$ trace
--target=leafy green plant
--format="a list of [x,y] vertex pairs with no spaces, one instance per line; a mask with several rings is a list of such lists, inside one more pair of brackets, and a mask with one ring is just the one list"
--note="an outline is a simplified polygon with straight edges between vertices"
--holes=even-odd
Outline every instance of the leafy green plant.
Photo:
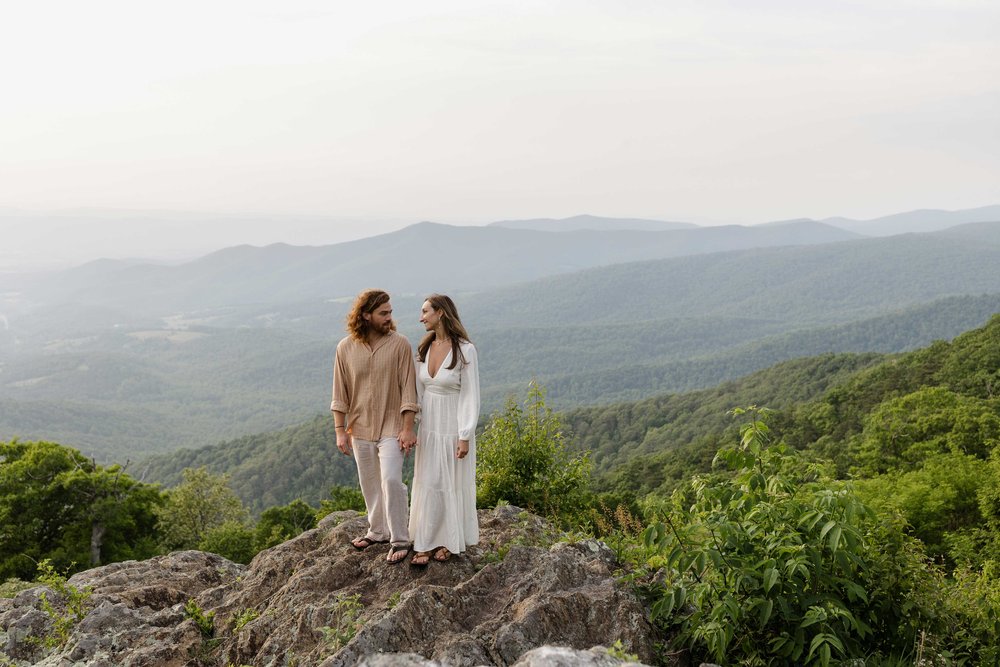
[[783,445],[771,443],[768,409],[735,409],[732,414],[752,417],[741,427],[739,447],[721,450],[716,458],[734,471],[728,476],[694,478],[687,490],[675,492],[670,509],[643,533],[644,544],[655,550],[668,570],[668,580],[653,606],[653,616],[672,628],[677,641],[694,652],[724,663],[826,665],[863,655],[874,645],[888,654],[909,651],[921,625],[930,623],[925,605],[933,604],[930,592],[921,600],[921,586],[930,587],[922,552],[902,532],[901,526],[881,522],[842,483],[816,481],[816,473]]
[[50,648],[64,646],[68,641],[73,629],[88,613],[88,602],[93,590],[89,587],[80,589],[68,583],[66,576],[55,569],[49,560],[45,559],[38,563],[38,582],[43,584],[58,596],[61,609],[57,609],[47,592],[42,592],[40,596],[42,611],[49,617],[53,624],[52,632],[38,639],[38,643]]
[[246,608],[233,618],[234,631],[238,632],[249,623],[259,618],[260,614],[256,609],[250,608]]
[[351,640],[362,626],[359,618],[364,608],[360,601],[360,594],[346,595],[338,595],[336,604],[330,609],[333,614],[334,625],[319,628],[325,643],[334,651],[341,649]]
[[200,608],[196,601],[192,598],[187,601],[184,608],[185,615],[194,622],[202,634],[203,638],[208,639],[213,637],[215,633],[214,620],[215,612],[206,612]]
[[0,598],[14,598],[19,592],[32,588],[35,584],[31,582],[24,581],[15,577],[7,580],[0,584]]
[[591,463],[588,455],[572,453],[567,446],[559,419],[544,402],[544,390],[533,381],[529,386],[528,396],[523,408],[513,396],[508,399],[504,411],[491,417],[477,443],[477,503],[479,507],[492,507],[503,501],[543,516],[564,522],[576,523],[581,521],[588,505]]
[[616,659],[623,662],[639,662],[639,657],[635,654],[629,653],[626,651],[621,639],[617,639],[612,646],[607,649],[607,654]]

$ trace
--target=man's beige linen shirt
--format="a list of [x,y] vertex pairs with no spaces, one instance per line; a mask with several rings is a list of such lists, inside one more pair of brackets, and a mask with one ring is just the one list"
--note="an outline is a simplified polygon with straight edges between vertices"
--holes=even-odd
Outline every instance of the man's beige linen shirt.
[[408,411],[418,412],[413,354],[409,341],[399,333],[392,332],[379,338],[372,348],[348,335],[338,343],[334,363],[333,398],[330,410],[347,414],[347,426],[353,438],[376,441],[383,437],[397,437],[402,427],[402,412]]

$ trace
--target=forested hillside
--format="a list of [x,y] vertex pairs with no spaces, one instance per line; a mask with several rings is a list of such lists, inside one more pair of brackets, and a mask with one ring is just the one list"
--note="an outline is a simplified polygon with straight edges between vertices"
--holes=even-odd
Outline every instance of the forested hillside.
[[[735,397],[733,405],[754,404],[775,408],[774,430],[791,445],[834,463],[837,476],[865,478],[913,473],[942,456],[957,456],[955,463],[968,472],[974,460],[985,466],[990,453],[1000,440],[1000,315],[995,315],[986,326],[915,351],[884,358],[847,356],[819,358],[812,367],[807,359],[780,365],[753,377],[771,379],[742,391],[739,383],[728,383],[715,390],[602,408],[576,410],[566,413],[567,424],[575,431],[579,447],[595,448],[607,472],[602,487],[636,494],[669,492],[681,479],[693,473],[707,471],[714,451],[733,426],[718,410]],[[803,393],[796,400],[787,400],[799,385],[818,389],[813,400]],[[822,369],[823,359],[835,373],[828,377]],[[782,387],[790,393],[775,393],[772,387]],[[980,472],[988,478],[993,474],[983,467]]]
[[182,469],[205,467],[212,473],[229,475],[231,487],[251,511],[259,512],[269,507],[287,504],[298,498],[315,505],[328,496],[331,486],[357,486],[357,472],[353,459],[337,451],[332,417],[323,415],[301,425],[274,432],[244,437],[206,448],[180,450],[167,455],[153,457],[143,462],[137,470],[148,481],[156,481],[171,487],[181,481]]
[[[1000,224],[967,225],[934,235],[913,235],[810,246],[756,249],[610,266],[478,293],[454,291],[463,317],[481,351],[484,406],[488,413],[533,377],[548,388],[550,404],[561,409],[645,398],[665,393],[709,387],[792,358],[831,352],[895,352],[911,349],[979,325],[1000,308]],[[0,334],[0,437],[43,438],[72,444],[103,461],[119,461],[184,447],[198,447],[300,423],[328,408],[331,358],[350,299],[304,301],[300,298],[283,304],[254,304],[178,312],[156,319],[122,307],[36,305],[19,310]],[[214,269],[185,278],[174,295],[211,288],[229,293],[222,275],[252,282],[254,250],[236,249],[212,260]],[[393,298],[400,329],[415,341],[423,332],[416,321],[422,295],[405,293]],[[304,267],[279,253],[269,271],[288,261],[288,273],[265,298],[278,298]],[[118,265],[105,263],[81,268],[80,282],[112,280]],[[168,308],[153,291],[145,297],[151,307]],[[552,239],[564,233],[533,232]]]
[[[641,336],[625,339],[605,337],[589,346],[559,345],[556,329],[534,330],[543,344],[526,345],[520,355],[512,349],[510,355],[520,360],[525,372],[542,381],[549,389],[551,403],[559,407],[636,400],[664,391],[684,391],[712,386],[727,379],[743,376],[787,359],[833,352],[890,352],[911,350],[937,339],[948,339],[970,328],[983,324],[994,312],[1000,312],[1000,294],[975,297],[951,297],[885,315],[839,325],[810,328],[755,338],[776,324],[772,322],[715,318],[663,321],[635,326]],[[499,395],[517,391],[517,383],[488,388],[484,395],[495,402]],[[643,363],[612,366],[631,351],[633,359],[646,357]],[[684,352],[688,348],[715,347],[716,353]],[[577,365],[575,354],[584,359],[595,358],[593,366]],[[553,331],[550,347],[545,345],[544,331]],[[689,335],[677,335],[676,329],[687,326]],[[612,329],[600,329],[608,335]]]
[[[856,433],[863,413],[901,387],[884,388],[884,383],[874,383],[870,379],[913,366],[924,368],[914,360],[939,357],[940,350],[953,350],[952,357],[962,358],[973,343],[1000,330],[1000,318],[994,317],[987,328],[961,336],[953,343],[939,342],[927,348],[883,360],[883,354],[823,354],[780,363],[737,380],[725,382],[709,390],[664,394],[638,401],[566,410],[561,415],[573,450],[591,452],[597,488],[641,495],[658,489],[663,492],[693,472],[707,470],[719,442],[732,437],[736,427],[726,411],[735,406],[755,404],[778,410],[780,416],[823,413],[813,402],[842,395],[838,391],[868,397],[865,407],[850,410],[851,419],[838,417],[838,430],[827,437],[805,442],[802,433],[817,431],[808,421],[784,428],[799,434],[797,442],[841,461],[841,469],[846,469],[845,454],[834,451],[843,439]],[[170,484],[178,481],[182,468],[204,466],[215,472],[232,474],[234,490],[253,508],[287,503],[299,496],[311,500],[324,497],[329,484],[353,484],[354,469],[332,449],[333,437],[329,416],[323,415],[311,422],[274,433],[253,436],[205,448],[155,457],[142,467],[149,479]],[[912,371],[917,378],[927,374],[927,370]],[[904,387],[913,390],[920,387],[912,382]],[[987,373],[988,360],[978,372]]]
[[627,264],[583,271],[493,291],[489,300],[473,299],[466,309],[468,318],[483,324],[515,321],[539,327],[571,323],[613,324],[672,317],[740,316],[796,322],[799,326],[828,324],[881,315],[888,309],[899,309],[951,295],[974,295],[1000,292],[1000,223],[970,225],[932,234],[914,234],[805,247],[766,248]]

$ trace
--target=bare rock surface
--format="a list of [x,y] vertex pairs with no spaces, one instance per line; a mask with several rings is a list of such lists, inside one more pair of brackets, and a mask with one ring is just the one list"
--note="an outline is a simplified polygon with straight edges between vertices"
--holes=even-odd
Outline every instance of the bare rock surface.
[[247,567],[203,552],[178,552],[140,562],[118,563],[76,574],[68,584],[92,590],[84,617],[70,624],[67,641],[58,646],[57,617],[66,611],[58,595],[46,593],[56,613],[44,611],[41,586],[0,601],[0,664],[89,667],[256,666],[440,665],[445,666],[515,665],[526,667],[623,664],[600,647],[618,644],[631,656],[645,663],[654,662],[654,634],[639,599],[614,577],[614,554],[598,540],[568,541],[539,518],[511,506],[480,512],[481,543],[464,554],[420,568],[385,562],[388,544],[355,551],[349,540],[365,533],[366,519],[348,511],[327,516],[317,528],[259,554]]

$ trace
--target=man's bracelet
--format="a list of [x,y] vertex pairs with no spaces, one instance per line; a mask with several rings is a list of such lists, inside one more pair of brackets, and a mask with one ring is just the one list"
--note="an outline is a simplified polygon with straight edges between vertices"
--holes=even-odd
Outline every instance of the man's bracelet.
[[346,427],[343,425],[335,425],[335,430],[338,429],[343,429]]

